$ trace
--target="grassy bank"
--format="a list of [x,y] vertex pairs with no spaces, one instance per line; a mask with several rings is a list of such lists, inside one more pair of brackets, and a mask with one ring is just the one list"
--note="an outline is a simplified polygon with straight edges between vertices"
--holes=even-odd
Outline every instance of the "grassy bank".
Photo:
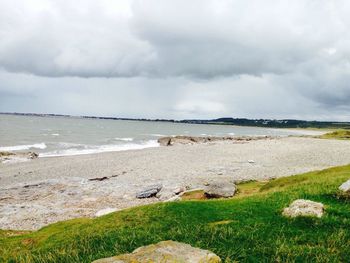
[[[350,248],[350,203],[344,198],[338,198],[336,194],[339,185],[350,178],[350,165],[270,181],[265,183],[250,182],[239,186],[240,193],[235,198],[228,200],[185,201],[172,203],[164,203],[130,209],[95,219],[78,219],[54,224],[32,233],[0,231],[0,261],[9,262],[90,262],[95,259],[131,251],[140,246],[169,239],[191,244],[198,247],[211,250],[227,262],[237,261],[242,262],[316,262],[344,262],[349,260]],[[288,219],[281,216],[281,210],[294,200],[299,198],[303,198],[324,203],[326,207],[326,214],[322,219],[306,218]]]
[[325,135],[320,136],[320,138],[327,139],[336,139],[349,140],[350,138],[350,130],[336,130],[336,131],[324,134]]

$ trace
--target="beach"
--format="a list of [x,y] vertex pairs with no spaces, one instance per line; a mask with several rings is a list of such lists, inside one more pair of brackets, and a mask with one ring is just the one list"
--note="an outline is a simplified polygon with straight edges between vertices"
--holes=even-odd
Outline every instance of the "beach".
[[[172,197],[179,187],[190,189],[202,188],[207,182],[228,180],[237,183],[252,180],[266,180],[350,163],[350,141],[328,140],[303,137],[281,137],[247,141],[220,141],[201,144],[168,146],[138,150],[71,156],[38,158],[27,162],[0,164],[0,229],[11,229],[34,230],[55,222],[81,217],[95,217],[98,211],[115,211],[134,206],[164,201]],[[136,198],[136,193],[144,188],[156,184],[162,185],[162,189],[156,197],[141,199]]]

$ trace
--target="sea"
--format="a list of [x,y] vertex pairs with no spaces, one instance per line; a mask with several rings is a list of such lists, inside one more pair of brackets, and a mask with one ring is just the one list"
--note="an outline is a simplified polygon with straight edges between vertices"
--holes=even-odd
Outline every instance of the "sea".
[[33,151],[39,154],[39,157],[46,157],[76,155],[106,152],[131,150],[148,148],[153,147],[159,147],[157,141],[160,137],[167,136],[183,135],[200,136],[259,136],[263,135],[284,136],[300,134],[300,131],[294,130],[262,128],[254,127],[245,127],[225,125],[190,124],[165,122],[99,119],[93,119],[78,117],[66,117],[7,115],[0,114],[0,151],[10,151],[17,152]]

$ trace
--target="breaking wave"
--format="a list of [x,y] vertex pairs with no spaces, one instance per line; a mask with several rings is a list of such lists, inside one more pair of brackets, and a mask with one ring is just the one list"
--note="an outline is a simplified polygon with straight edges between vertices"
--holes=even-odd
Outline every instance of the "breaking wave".
[[106,152],[120,151],[133,150],[143,149],[147,148],[158,147],[159,143],[155,140],[149,140],[149,141],[138,143],[139,144],[134,143],[114,145],[112,144],[96,146],[98,145],[86,145],[85,144],[83,148],[73,148],[57,150],[50,152],[45,153],[41,153],[40,152],[39,157],[46,157],[65,156],[82,155],[86,154],[90,154]]
[[44,143],[38,143],[36,144],[24,145],[8,146],[0,147],[0,151],[18,151],[22,150],[39,149],[43,149],[47,148],[46,144]]
[[114,138],[115,140],[120,141],[125,141],[129,142],[135,140],[132,138],[122,138],[116,137],[118,138]]

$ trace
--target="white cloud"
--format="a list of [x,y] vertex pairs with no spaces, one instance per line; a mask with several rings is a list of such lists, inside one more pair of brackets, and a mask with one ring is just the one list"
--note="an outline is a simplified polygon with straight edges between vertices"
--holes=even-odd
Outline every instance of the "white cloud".
[[350,10],[346,1],[277,1],[239,0],[173,1],[169,0],[129,1],[114,1],[110,0],[98,1],[27,1],[15,0],[0,2],[1,9],[0,32],[1,39],[0,50],[0,65],[6,70],[14,72],[26,72],[39,75],[52,76],[108,77],[133,76],[193,76],[203,78],[214,77],[219,75],[256,74],[272,73],[281,74],[292,71],[301,64],[318,57],[325,49],[330,55],[336,51],[342,55],[349,52],[350,48],[343,45],[350,40],[348,32],[350,22],[344,10]]
[[[225,116],[322,118],[349,119],[350,91],[349,84],[350,76],[350,2],[343,0],[280,1],[240,0],[147,0],[103,0],[99,1],[87,0],[72,1],[56,0],[0,0],[0,69],[4,71],[0,75],[0,110],[46,111],[55,112],[63,110],[56,98],[62,96],[67,105],[64,109],[65,113],[82,113],[133,116],[137,117],[141,113],[148,117],[206,117]],[[133,106],[125,101],[134,101]],[[45,104],[39,101],[51,101]]]

